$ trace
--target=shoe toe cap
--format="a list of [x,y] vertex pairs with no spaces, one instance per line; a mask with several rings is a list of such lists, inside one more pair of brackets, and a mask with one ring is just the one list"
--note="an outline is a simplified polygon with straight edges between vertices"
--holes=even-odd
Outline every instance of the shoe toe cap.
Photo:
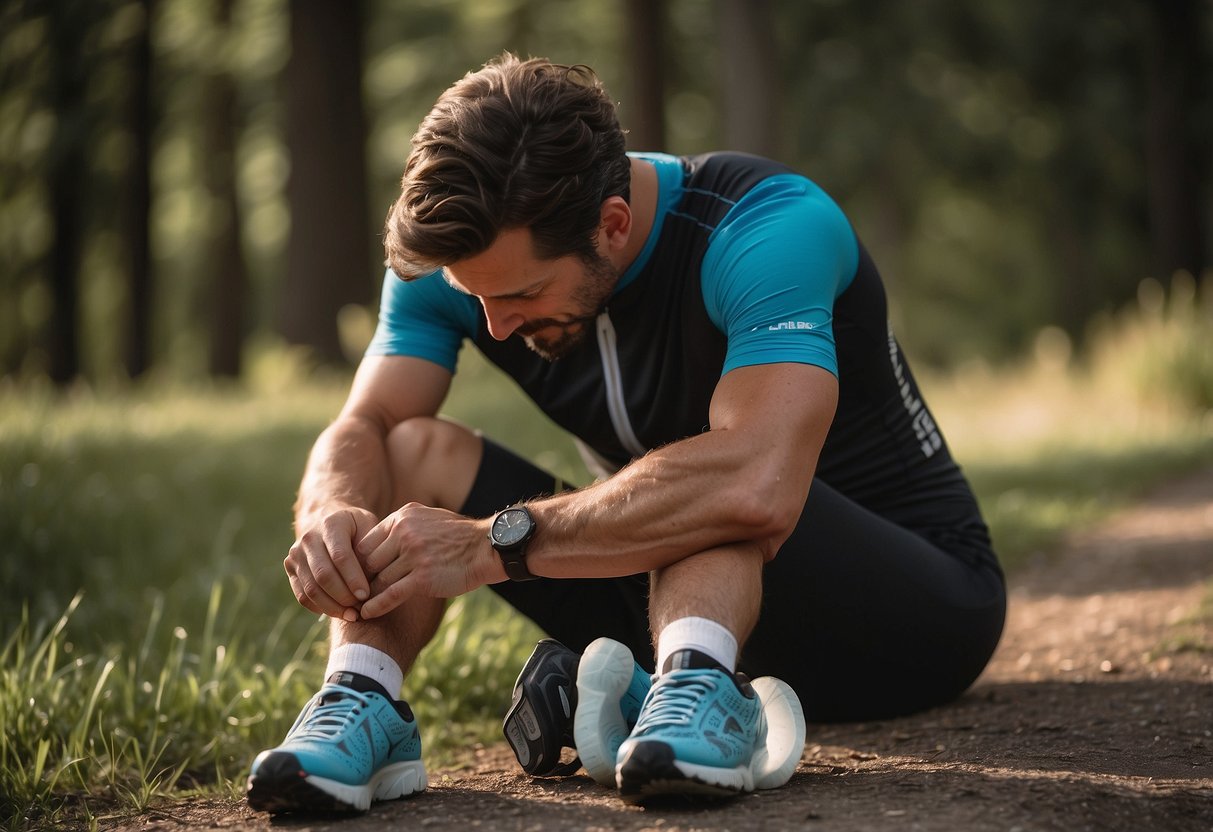
[[303,769],[297,756],[294,753],[272,749],[261,752],[255,759],[251,767],[251,773],[252,777],[279,780],[294,777],[305,776],[307,772]]

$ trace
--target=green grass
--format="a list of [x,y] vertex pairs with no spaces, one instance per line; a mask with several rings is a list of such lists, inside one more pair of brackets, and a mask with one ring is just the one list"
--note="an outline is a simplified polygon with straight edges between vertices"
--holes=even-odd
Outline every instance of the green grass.
[[[162,796],[196,788],[239,794],[247,764],[257,750],[278,741],[317,682],[324,663],[323,625],[295,604],[280,565],[292,538],[290,508],[309,444],[340,407],[348,378],[303,382],[288,362],[254,369],[250,389],[143,389],[103,395],[0,388],[0,577],[11,601],[0,609],[0,822],[10,829],[99,824],[107,815],[140,810]],[[1160,481],[1213,461],[1213,419],[1202,409],[1203,381],[1195,381],[1172,315],[1154,308],[1121,322],[1115,337],[1096,342],[1088,362],[1076,362],[1046,333],[1036,359],[1010,371],[973,367],[947,377],[924,379],[928,399],[979,494],[1000,553],[1011,570],[1070,529],[1093,523]],[[406,683],[406,694],[418,712],[431,764],[475,741],[494,741],[515,673],[539,634],[483,589],[452,603],[441,631]],[[588,479],[573,449],[498,373],[468,354],[446,411],[577,483]],[[1136,372],[1112,373],[1109,367],[1134,367],[1159,352],[1182,371],[1172,393]]]

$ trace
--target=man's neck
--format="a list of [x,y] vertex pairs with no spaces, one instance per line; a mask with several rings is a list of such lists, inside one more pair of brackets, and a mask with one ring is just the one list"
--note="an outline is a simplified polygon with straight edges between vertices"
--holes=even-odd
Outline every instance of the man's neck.
[[635,158],[631,158],[631,181],[629,205],[632,215],[632,223],[627,244],[621,253],[617,265],[621,274],[625,272],[637,258],[644,247],[654,223],[658,196],[658,181],[656,169],[651,163]]

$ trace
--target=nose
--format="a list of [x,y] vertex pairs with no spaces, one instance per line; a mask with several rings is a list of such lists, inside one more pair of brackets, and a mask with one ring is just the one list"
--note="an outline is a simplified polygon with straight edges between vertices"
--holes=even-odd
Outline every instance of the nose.
[[485,313],[487,325],[491,336],[496,340],[503,341],[509,337],[515,330],[525,322],[525,317],[510,309],[509,305],[503,302],[482,298],[481,303]]

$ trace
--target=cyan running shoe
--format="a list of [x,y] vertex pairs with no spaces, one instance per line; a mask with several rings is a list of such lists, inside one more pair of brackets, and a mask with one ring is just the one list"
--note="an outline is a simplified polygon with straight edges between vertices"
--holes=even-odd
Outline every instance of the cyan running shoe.
[[427,779],[421,758],[421,742],[414,716],[406,703],[392,699],[381,685],[357,673],[335,673],[306,706],[280,746],[261,752],[253,762],[248,780],[248,802],[253,809],[267,812],[367,810],[373,800],[391,800],[426,789]]
[[791,776],[803,752],[805,722],[798,698],[788,685],[772,677],[763,677],[752,684],[741,674],[733,675],[718,667],[692,667],[673,670],[658,677],[644,703],[638,724],[619,749],[616,768],[617,784],[626,803],[639,803],[651,798],[672,795],[727,796],[784,785]]
[[[635,723],[650,682],[648,674],[636,664],[626,646],[605,638],[593,643],[582,657],[554,639],[544,639],[539,642],[520,673],[513,689],[512,703],[503,723],[503,732],[522,768],[533,776],[561,776],[572,774],[584,765],[592,777],[601,783],[614,785],[614,749]],[[587,666],[596,666],[595,647],[600,642],[608,642],[619,650],[612,654],[621,662],[624,683],[610,692],[583,689],[580,682]],[[622,736],[611,745],[609,755],[604,749],[610,744],[587,726],[608,722],[625,725]],[[561,762],[562,750],[567,747],[575,748],[579,756],[569,762]]]

